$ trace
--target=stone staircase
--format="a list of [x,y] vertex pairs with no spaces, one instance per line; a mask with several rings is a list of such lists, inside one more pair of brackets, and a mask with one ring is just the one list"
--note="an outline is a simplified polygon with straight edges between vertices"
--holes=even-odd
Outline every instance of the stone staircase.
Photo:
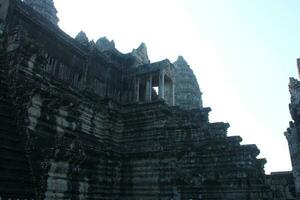
[[[123,138],[120,146],[123,147],[122,152],[125,153],[122,171],[122,177],[120,195],[123,200],[137,200],[142,199],[146,200],[159,199],[165,200],[172,199],[196,199],[200,196],[204,199],[218,200],[221,199],[234,199],[245,200],[251,198],[258,200],[267,199],[270,197],[270,189],[263,183],[261,167],[265,161],[256,158],[259,151],[255,145],[241,145],[242,138],[238,136],[227,136],[226,131],[229,126],[225,123],[208,123],[205,112],[198,116],[199,124],[190,123],[193,119],[186,113],[180,116],[181,112],[171,109],[159,102],[153,102],[150,104],[144,104],[134,105],[125,109]],[[176,196],[180,191],[181,197]]]
[[34,199],[33,181],[31,174],[30,168],[26,156],[24,145],[22,141],[21,136],[17,133],[16,128],[16,123],[14,117],[13,118],[14,109],[12,101],[9,96],[9,88],[7,79],[7,70],[6,66],[4,62],[4,52],[0,50],[0,199]]

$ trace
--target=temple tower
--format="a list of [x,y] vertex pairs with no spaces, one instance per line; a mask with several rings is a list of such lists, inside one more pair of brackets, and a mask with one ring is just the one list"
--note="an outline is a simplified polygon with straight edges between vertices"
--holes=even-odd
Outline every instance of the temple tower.
[[189,110],[193,109],[202,108],[202,97],[201,99],[202,94],[199,87],[197,80],[193,72],[193,71],[185,60],[182,56],[179,56],[176,62],[174,62],[175,70],[175,78],[176,82],[175,87],[175,99],[176,105],[184,109]]
[[82,44],[82,45],[87,46],[89,45],[89,40],[85,32],[81,31],[76,35],[75,40]]
[[35,10],[45,17],[46,18],[52,23],[56,25],[57,25],[59,20],[56,14],[57,14],[57,11],[54,5],[54,4],[53,0],[24,0],[25,3],[30,6]]

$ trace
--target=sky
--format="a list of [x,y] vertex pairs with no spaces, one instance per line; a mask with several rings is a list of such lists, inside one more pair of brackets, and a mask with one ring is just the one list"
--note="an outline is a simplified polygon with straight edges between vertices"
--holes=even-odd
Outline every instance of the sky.
[[228,135],[240,135],[243,139],[242,144],[256,144],[261,152],[259,157],[268,159],[265,167],[266,173],[291,170],[291,163],[286,139],[283,133],[285,132],[291,119],[288,107],[290,100],[288,88],[289,77],[298,77],[296,64],[296,60],[300,55],[300,14],[297,10],[300,6],[300,1],[295,0],[135,0],[54,0],[60,20],[59,25],[64,31],[73,37],[82,29],[92,41],[105,36],[110,40],[114,40],[117,49],[123,53],[127,53],[138,47],[140,43],[146,42],[149,57],[152,63],[167,58],[174,62],[180,54],[185,58],[193,70],[196,76],[203,95],[204,106],[213,108],[210,114],[210,122],[229,122],[231,126],[228,131]]

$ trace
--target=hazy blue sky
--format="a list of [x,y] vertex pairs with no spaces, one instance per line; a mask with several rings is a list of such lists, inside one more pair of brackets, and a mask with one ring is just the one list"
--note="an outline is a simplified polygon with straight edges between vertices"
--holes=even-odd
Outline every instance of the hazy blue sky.
[[59,13],[60,27],[73,37],[81,30],[85,31],[90,39],[96,40],[100,37],[107,36],[108,39],[114,40],[118,49],[122,52],[126,53],[137,47],[142,42],[146,43],[151,61],[155,61],[167,58],[174,62],[178,55],[183,55],[190,64],[196,75],[203,94],[204,105],[213,109],[209,116],[211,121],[224,121],[230,123],[229,135],[239,135],[243,137],[243,144],[256,143],[261,151],[260,157],[266,157],[268,161],[266,168],[267,172],[291,169],[287,143],[283,133],[288,126],[290,119],[288,107],[289,101],[288,85],[289,77],[297,77],[296,60],[300,55],[300,1],[292,0],[135,0],[56,0],[55,4]]

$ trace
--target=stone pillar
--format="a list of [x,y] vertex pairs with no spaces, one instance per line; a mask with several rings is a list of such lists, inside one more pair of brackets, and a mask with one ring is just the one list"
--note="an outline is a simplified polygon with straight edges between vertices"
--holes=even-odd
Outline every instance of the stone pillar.
[[140,85],[140,78],[136,78],[136,84],[135,82],[136,86],[136,102],[139,102],[139,98],[140,94],[139,95]]
[[172,80],[171,87],[171,106],[175,106],[175,84],[174,80]]
[[165,93],[164,95],[165,91],[165,75],[164,70],[161,70],[159,74],[159,97],[162,99],[166,98],[165,97]]
[[145,100],[148,102],[151,102],[152,100],[152,75],[150,75],[147,77],[146,86],[146,96]]

